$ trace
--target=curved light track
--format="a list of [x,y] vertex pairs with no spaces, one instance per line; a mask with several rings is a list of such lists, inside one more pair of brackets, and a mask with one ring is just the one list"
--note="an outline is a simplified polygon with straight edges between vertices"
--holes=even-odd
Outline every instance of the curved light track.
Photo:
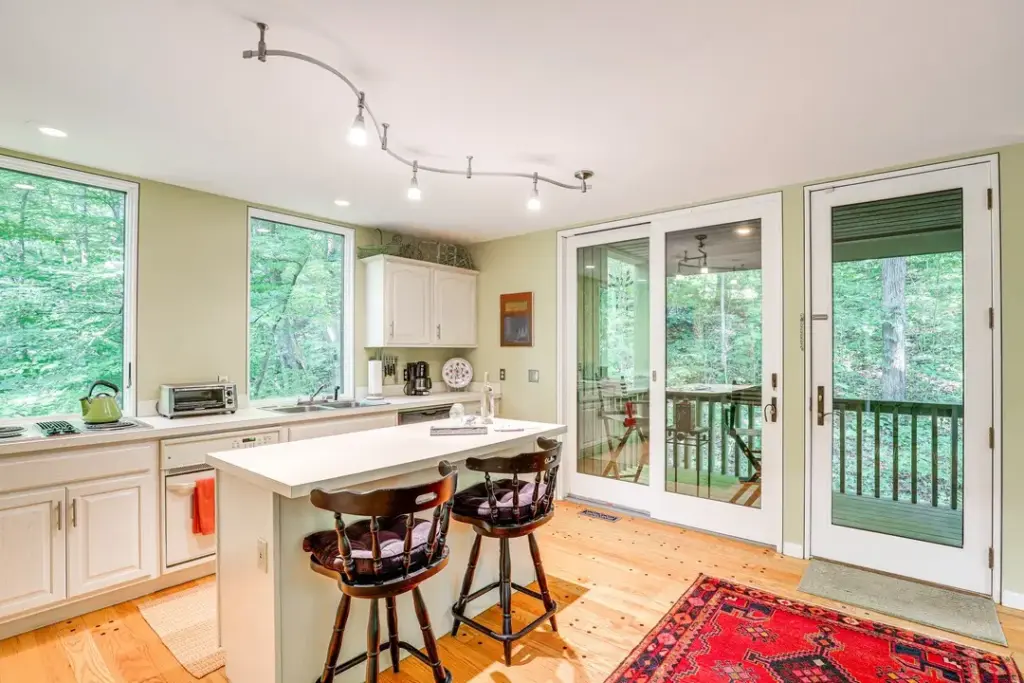
[[260,32],[260,38],[257,50],[245,50],[242,54],[244,59],[256,58],[263,63],[269,57],[283,57],[295,59],[315,65],[331,73],[343,81],[356,95],[360,109],[364,109],[372,122],[382,149],[391,157],[399,162],[416,170],[451,175],[466,175],[467,179],[475,176],[525,178],[533,181],[536,189],[537,182],[543,182],[560,188],[580,191],[585,193],[593,187],[586,181],[594,175],[591,170],[579,170],[574,175],[579,182],[575,184],[566,183],[534,173],[491,171],[472,171],[472,156],[467,156],[467,169],[450,169],[423,165],[416,160],[407,159],[388,147],[388,135],[389,123],[379,123],[366,100],[365,94],[343,73],[331,66],[317,59],[304,54],[285,50],[267,50],[264,36],[269,27],[264,23],[256,22]]

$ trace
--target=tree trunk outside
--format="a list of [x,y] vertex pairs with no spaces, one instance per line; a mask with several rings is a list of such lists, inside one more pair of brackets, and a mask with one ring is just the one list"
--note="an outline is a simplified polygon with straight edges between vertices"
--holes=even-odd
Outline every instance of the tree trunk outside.
[[905,257],[885,258],[882,265],[883,304],[883,350],[884,360],[882,376],[882,400],[903,400],[906,396],[906,347],[905,330],[907,317],[905,292],[907,265]]

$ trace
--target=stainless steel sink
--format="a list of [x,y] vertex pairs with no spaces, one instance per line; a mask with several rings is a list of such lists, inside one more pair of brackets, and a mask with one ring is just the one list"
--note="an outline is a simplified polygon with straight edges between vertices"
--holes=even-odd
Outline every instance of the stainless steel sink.
[[331,409],[345,409],[357,407],[358,403],[354,401],[342,400],[337,401],[327,401],[316,405],[327,407]]
[[332,409],[323,405],[294,405],[292,406],[282,406],[266,408],[267,411],[285,414],[294,414],[326,411]]

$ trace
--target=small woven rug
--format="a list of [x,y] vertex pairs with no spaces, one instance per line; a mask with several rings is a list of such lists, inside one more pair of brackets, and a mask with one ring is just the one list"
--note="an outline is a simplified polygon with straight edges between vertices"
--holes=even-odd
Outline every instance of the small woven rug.
[[173,655],[192,676],[200,678],[224,666],[224,653],[217,643],[217,606],[216,583],[207,582],[186,590],[170,593],[139,606],[139,611],[150,626]]
[[666,683],[678,681],[717,683],[909,683],[1021,683],[1021,675],[1013,659],[887,625],[780,597],[771,593],[702,575],[605,683]]

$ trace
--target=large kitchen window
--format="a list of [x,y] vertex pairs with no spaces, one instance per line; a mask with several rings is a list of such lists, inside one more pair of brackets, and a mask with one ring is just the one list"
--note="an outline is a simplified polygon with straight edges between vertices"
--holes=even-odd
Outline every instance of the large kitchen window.
[[138,188],[136,184],[8,157],[0,157],[0,418],[47,416],[79,412],[79,401],[94,380],[107,380],[122,388],[122,409],[130,415],[134,410],[131,376],[134,350],[133,337],[134,249]]
[[290,399],[308,395],[320,387],[333,395],[335,387],[340,387],[339,393],[350,399],[354,393],[353,362],[353,323],[354,233],[352,229],[250,208],[249,217],[250,272],[249,291],[249,396],[251,400]]

